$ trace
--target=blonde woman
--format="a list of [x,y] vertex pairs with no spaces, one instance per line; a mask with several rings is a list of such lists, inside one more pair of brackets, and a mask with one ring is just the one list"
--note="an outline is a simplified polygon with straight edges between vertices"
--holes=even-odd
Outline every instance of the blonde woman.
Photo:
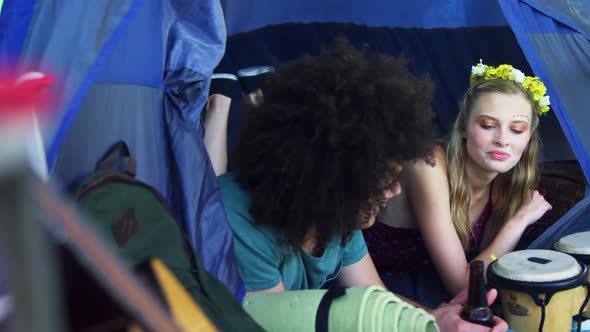
[[[372,258],[387,284],[403,288],[401,294],[421,302],[420,288],[413,279],[421,277],[430,288],[436,288],[432,272],[436,270],[449,299],[468,285],[468,262],[473,259],[483,260],[488,265],[492,255],[499,257],[513,250],[526,227],[539,219],[552,206],[534,189],[538,178],[537,162],[540,146],[538,131],[539,115],[549,110],[549,97],[545,95],[546,87],[535,77],[526,77],[518,70],[506,64],[496,68],[481,64],[472,67],[471,85],[461,100],[459,114],[447,143],[436,148],[434,163],[419,161],[405,164],[401,176],[402,194],[390,201],[378,224],[364,233]],[[424,302],[434,305],[431,298]],[[444,295],[434,301],[444,301]]]

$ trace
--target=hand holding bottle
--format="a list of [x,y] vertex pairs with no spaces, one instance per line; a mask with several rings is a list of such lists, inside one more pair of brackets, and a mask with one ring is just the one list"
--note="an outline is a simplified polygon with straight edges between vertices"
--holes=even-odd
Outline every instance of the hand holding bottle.
[[461,313],[461,318],[472,323],[490,327],[490,328],[494,326],[494,315],[488,304],[486,294],[484,272],[484,264],[482,260],[471,261],[470,265],[469,286],[467,303]]
[[[494,324],[492,328],[476,324],[471,323],[465,320],[461,319],[460,315],[463,310],[463,305],[467,303],[468,299],[468,289],[466,288],[460,292],[448,303],[443,304],[432,312],[435,316],[441,332],[449,331],[458,332],[466,331],[473,332],[504,332],[508,331],[508,326],[506,322],[497,316],[493,316],[493,320]],[[490,304],[494,302],[498,294],[495,289],[492,289],[486,293],[487,303]]]

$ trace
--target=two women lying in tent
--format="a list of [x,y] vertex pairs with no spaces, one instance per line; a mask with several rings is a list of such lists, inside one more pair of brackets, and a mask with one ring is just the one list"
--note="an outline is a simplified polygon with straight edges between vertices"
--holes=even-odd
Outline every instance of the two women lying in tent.
[[537,130],[540,114],[549,110],[545,87],[537,78],[529,77],[508,65],[502,65],[497,68],[481,64],[472,68],[471,85],[460,102],[460,111],[446,146],[437,146],[434,151],[434,164],[421,161],[405,163],[400,178],[403,194],[390,201],[378,223],[364,232],[369,250],[382,277],[391,290],[398,290],[414,300],[427,304],[439,303],[450,299],[468,285],[468,262],[475,259],[490,263],[492,255],[501,256],[513,250],[527,226],[540,219],[551,206],[535,189],[539,175],[537,166],[540,144]]
[[[399,176],[404,164],[412,162],[435,162],[431,105],[432,83],[428,78],[418,78],[408,71],[403,60],[384,55],[365,56],[341,40],[332,48],[315,57],[306,56],[282,68],[271,77],[261,105],[249,113],[243,125],[232,160],[232,172],[219,176],[218,181],[230,224],[234,233],[234,247],[240,271],[249,293],[315,289],[334,279],[345,287],[383,284],[368,253],[361,229],[371,226],[383,206],[400,192]],[[466,297],[465,291],[448,304],[429,310],[435,317],[442,331],[490,331],[484,327],[461,320],[459,314]],[[508,325],[496,317],[494,331],[505,331]],[[497,293],[493,289],[487,296],[493,301]]]

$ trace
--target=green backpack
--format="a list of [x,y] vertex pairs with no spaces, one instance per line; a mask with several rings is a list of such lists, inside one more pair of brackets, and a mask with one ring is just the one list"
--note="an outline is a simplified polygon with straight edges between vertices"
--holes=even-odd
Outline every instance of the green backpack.
[[[79,182],[74,191],[74,197],[80,207],[89,217],[94,227],[101,236],[127,264],[130,268],[134,268],[152,257],[157,257],[171,270],[179,281],[214,324],[221,330],[261,331],[262,330],[243,309],[239,303],[224,285],[206,271],[201,263],[196,257],[184,232],[177,223],[165,200],[157,190],[145,183],[135,179],[136,163],[124,141],[118,141],[98,163],[96,172],[86,177]],[[113,169],[118,166],[123,172]]]

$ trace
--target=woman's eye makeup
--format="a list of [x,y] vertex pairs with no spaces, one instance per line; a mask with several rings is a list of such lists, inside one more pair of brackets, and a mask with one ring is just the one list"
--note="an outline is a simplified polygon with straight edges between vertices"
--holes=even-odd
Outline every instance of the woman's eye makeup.
[[490,129],[494,127],[495,126],[495,122],[488,119],[480,119],[478,122],[479,126],[484,129]]
[[513,125],[511,128],[512,131],[519,134],[527,131],[528,129],[528,125],[524,124],[516,124],[518,125]]
[[[485,130],[489,130],[494,128],[497,127],[497,123],[493,120],[483,118],[485,119],[481,119],[477,122],[480,127]],[[529,127],[527,123],[515,123],[510,126],[510,130],[516,134],[520,134],[527,131]]]

